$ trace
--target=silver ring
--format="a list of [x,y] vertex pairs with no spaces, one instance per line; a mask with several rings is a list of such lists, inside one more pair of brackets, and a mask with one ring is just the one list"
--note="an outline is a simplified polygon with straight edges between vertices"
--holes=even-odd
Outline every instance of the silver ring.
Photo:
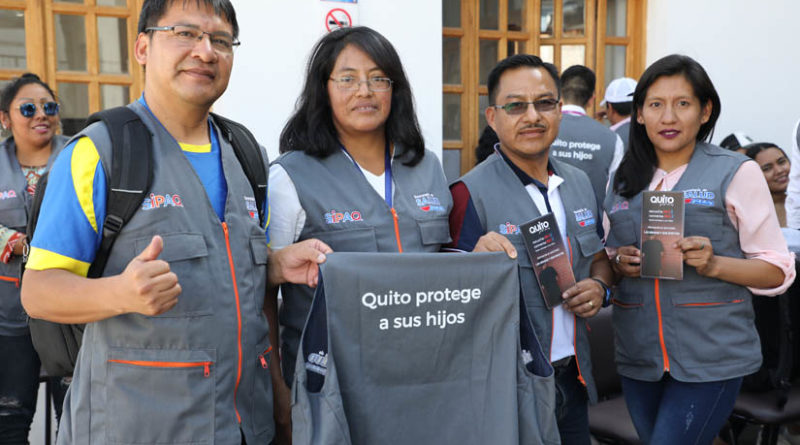
[[618,253],[615,258],[615,263],[619,265],[621,260],[621,257]]

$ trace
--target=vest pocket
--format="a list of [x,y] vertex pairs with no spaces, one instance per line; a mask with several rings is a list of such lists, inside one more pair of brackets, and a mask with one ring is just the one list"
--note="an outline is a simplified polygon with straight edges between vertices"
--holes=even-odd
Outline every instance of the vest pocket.
[[157,443],[162,444],[212,443],[214,438],[215,400],[215,374],[214,364],[216,356],[214,350],[168,350],[112,348],[108,355],[105,387],[107,422],[107,436],[110,443],[127,444]]
[[270,354],[273,346],[269,346],[269,342],[265,341],[257,346],[255,351],[256,357],[252,406],[253,425],[254,433],[258,436],[266,432],[271,433],[266,436],[271,436],[274,430],[273,409],[273,397],[270,372],[269,368],[271,359]]
[[599,237],[595,231],[583,231],[585,232],[580,232],[575,235],[578,241],[580,247],[581,253],[584,257],[591,257],[595,254],[603,249],[603,244]]
[[421,240],[423,245],[440,245],[449,243],[451,240],[449,229],[449,220],[446,216],[441,218],[422,220],[416,220],[418,226],[420,231]]
[[618,364],[637,365],[647,364],[652,358],[653,351],[658,351],[659,340],[657,334],[657,328],[651,328],[643,329],[644,326],[657,326],[654,309],[646,312],[641,295],[633,295],[619,292],[612,301],[614,306],[612,314],[616,351],[616,360]]
[[674,327],[676,332],[680,333],[677,340],[680,352],[681,363],[684,368],[692,368],[729,363],[748,359],[746,356],[758,350],[759,342],[753,323],[752,306],[749,299],[740,294],[720,292],[714,293],[710,290],[672,297],[674,309]]
[[637,244],[638,236],[634,228],[633,222],[629,219],[625,219],[621,216],[614,217],[610,217],[611,221],[609,245],[615,247],[631,245]]
[[374,252],[378,251],[375,229],[371,227],[363,228],[322,231],[310,234],[307,238],[317,238],[324,242],[335,251],[358,252]]
[[[211,300],[208,296],[208,277],[213,276],[209,269],[208,252],[204,236],[198,233],[169,233],[160,235],[164,241],[162,254],[158,258],[169,263],[171,271],[177,275],[182,291],[178,298],[178,302],[176,306],[155,318],[164,318],[193,317],[212,315],[213,311]],[[134,239],[134,250],[137,255],[151,242],[152,237]]]

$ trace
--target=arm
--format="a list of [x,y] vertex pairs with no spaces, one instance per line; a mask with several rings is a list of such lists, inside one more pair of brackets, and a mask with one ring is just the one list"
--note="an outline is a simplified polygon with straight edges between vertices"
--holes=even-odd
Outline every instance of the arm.
[[576,315],[585,318],[592,317],[601,309],[605,295],[605,288],[597,280],[601,281],[608,287],[613,281],[613,272],[605,250],[602,250],[594,255],[590,269],[590,278],[583,279],[567,290],[562,296],[565,300],[564,304],[567,309]]
[[790,286],[794,279],[795,272],[793,255],[788,251],[785,240],[782,236],[766,181],[757,164],[751,160],[741,164],[731,181],[725,196],[725,203],[729,218],[738,232],[740,245],[745,258],[734,258],[715,255],[709,239],[705,237],[689,237],[680,241],[678,245],[684,252],[685,264],[696,267],[698,274],[749,287],[753,293],[761,295],[777,295],[784,292]]
[[171,272],[168,263],[157,258],[163,248],[163,242],[160,236],[155,236],[149,245],[137,257],[132,260],[121,274],[97,279],[82,277],[64,269],[27,270],[21,291],[22,304],[28,314],[33,318],[39,318],[60,323],[84,323],[98,321],[121,314],[134,312],[146,315],[157,315],[167,311],[177,303],[181,289],[175,274]]
[[450,187],[454,205],[449,217],[452,242],[449,247],[469,252],[482,252],[505,251],[512,260],[518,256],[516,250],[507,238],[496,232],[487,232],[483,227],[473,203],[467,187],[463,182],[457,182]]

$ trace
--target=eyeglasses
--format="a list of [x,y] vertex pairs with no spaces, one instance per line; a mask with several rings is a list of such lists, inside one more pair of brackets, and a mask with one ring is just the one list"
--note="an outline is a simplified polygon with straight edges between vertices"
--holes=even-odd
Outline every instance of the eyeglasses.
[[[28,118],[32,118],[36,114],[37,106],[35,103],[30,102],[24,103],[19,106],[19,110],[22,116]],[[45,115],[50,116],[54,116],[58,114],[60,108],[58,103],[52,101],[50,102],[45,102],[41,107]]]
[[502,108],[508,115],[519,115],[525,113],[527,110],[529,105],[532,105],[537,112],[542,113],[551,112],[555,110],[559,102],[559,99],[543,99],[535,101],[529,102],[518,101],[512,102],[502,105],[490,105],[495,108]]
[[391,89],[393,82],[391,79],[384,77],[373,77],[366,80],[360,80],[353,76],[344,76],[337,79],[331,77],[330,80],[335,82],[339,90],[350,91],[354,91],[359,89],[362,83],[366,82],[369,90],[373,92],[386,91]]
[[227,32],[208,32],[191,25],[174,25],[172,26],[149,27],[144,30],[147,32],[162,31],[166,31],[170,32],[177,42],[184,46],[191,46],[202,40],[204,35],[208,35],[213,49],[220,54],[232,54],[234,47],[238,46],[242,43]]

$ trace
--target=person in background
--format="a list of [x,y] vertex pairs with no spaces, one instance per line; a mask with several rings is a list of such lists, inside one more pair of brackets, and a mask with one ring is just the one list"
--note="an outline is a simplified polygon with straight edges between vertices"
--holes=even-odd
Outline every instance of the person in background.
[[792,146],[790,150],[790,155],[791,167],[789,177],[789,183],[787,189],[787,195],[785,203],[786,217],[786,226],[793,229],[800,230],[800,120],[798,120],[792,131]]
[[587,115],[586,110],[590,108],[594,95],[596,76],[589,68],[575,64],[561,74],[561,88],[564,105],[561,109],[562,117],[557,137],[550,149],[550,156],[563,162],[577,167],[586,173],[591,182],[599,203],[603,202],[609,177],[613,174],[622,158],[624,151],[623,141],[618,135]]
[[491,154],[494,153],[495,146],[499,141],[496,134],[488,124],[484,129],[479,139],[478,144],[475,148],[475,159],[476,157],[475,165],[479,164]]
[[746,155],[758,163],[763,173],[770,191],[775,208],[775,211],[781,227],[786,227],[786,212],[785,208],[786,192],[789,181],[789,175],[791,164],[785,152],[775,144],[762,142],[748,145],[743,147]]
[[600,104],[601,107],[605,107],[605,117],[612,125],[608,128],[615,132],[622,140],[624,145],[624,149],[627,150],[629,143],[630,121],[632,100],[632,96],[636,86],[636,80],[624,77],[615,79],[607,86],[603,100]]
[[744,146],[754,143],[754,140],[743,132],[738,131],[728,135],[720,141],[720,146],[723,148],[734,151],[744,154]]
[[[25,233],[27,218],[39,178],[46,172],[68,139],[56,134],[60,127],[59,104],[51,88],[35,74],[26,73],[10,82],[0,93],[0,122],[8,137],[0,143],[0,359],[4,364],[0,366],[0,443],[27,443],[29,430],[36,406],[40,372],[40,360],[33,346],[25,312],[20,301],[20,276],[22,256],[28,246],[29,234]],[[59,417],[66,387],[60,378],[54,378],[54,404]]]
[[[794,259],[781,235],[765,179],[756,163],[739,154],[708,144],[721,109],[720,98],[702,65],[687,56],[671,55],[654,62],[641,76],[634,94],[630,147],[616,174],[604,206],[611,223],[607,246],[615,250],[613,265],[619,281],[614,301],[615,356],[628,409],[641,441],[650,444],[710,444],[732,410],[744,376],[759,370],[762,359],[758,334],[755,327],[751,293],[762,295],[781,295],[795,278]],[[673,246],[683,252],[683,280],[641,279],[641,234],[642,192],[648,190],[681,191],[685,199],[684,237]]]

